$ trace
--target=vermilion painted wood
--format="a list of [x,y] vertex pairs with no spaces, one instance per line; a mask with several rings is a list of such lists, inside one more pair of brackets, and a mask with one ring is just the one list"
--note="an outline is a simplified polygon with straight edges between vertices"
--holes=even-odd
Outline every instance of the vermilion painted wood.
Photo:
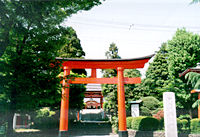
[[86,91],[85,94],[97,94],[101,95],[101,91],[92,91],[92,92],[90,91]]
[[96,69],[92,69],[91,73],[91,77],[94,78],[96,78]]
[[[147,63],[149,60],[153,55],[150,56],[141,58],[131,59],[124,59],[126,60],[121,59],[101,60],[96,60],[76,59],[70,59],[56,58],[56,60],[60,60],[64,63],[62,63],[64,71],[64,76],[68,75],[70,74],[69,69],[92,69],[92,75],[90,75],[94,78],[76,78],[74,79],[76,80],[68,81],[63,80],[62,98],[61,103],[60,122],[60,126],[59,130],[62,131],[68,131],[68,124],[69,94],[69,85],[70,83],[75,84],[86,84],[90,83],[109,84],[118,84],[118,103],[119,131],[126,131],[126,118],[125,101],[124,84],[133,84],[140,83],[142,79],[138,78],[124,78],[123,73],[123,69],[130,69],[143,68],[145,63]],[[117,69],[118,73],[118,77],[116,78],[96,78],[96,69]],[[67,71],[66,70],[65,72],[66,68],[68,68]]]
[[88,69],[86,68],[93,69],[117,69],[119,67],[123,67],[125,69],[130,69],[143,68],[145,63],[147,63],[149,60],[153,55],[148,56],[144,57],[129,59],[94,59],[80,59],[62,58],[56,58],[56,60],[61,61],[63,66],[67,66],[71,68],[72,69]]
[[192,92],[190,93],[200,93],[200,90],[194,89],[190,91]]
[[[114,78],[74,78],[74,80],[68,81],[72,84],[87,84],[91,83],[106,84],[117,84],[118,82],[116,77]],[[124,78],[124,84],[136,84],[141,83],[141,79],[140,77],[130,78],[126,78],[128,77]]]
[[125,102],[125,98],[124,83],[123,68],[120,67],[117,69],[118,83],[117,87],[118,91],[117,89],[118,101],[118,114],[119,124],[118,122],[119,127],[119,131],[125,131],[127,130],[126,123],[126,115]]
[[84,99],[85,98],[101,98],[103,96],[99,95],[85,95]]
[[63,66],[69,66],[70,68],[77,69],[89,69],[87,68],[96,69],[115,69],[120,66],[121,67],[125,68],[126,69],[130,69],[143,68],[145,63],[148,62],[149,59],[143,59],[145,60],[123,61],[72,61],[68,60],[70,61],[65,61],[63,62]]
[[[63,85],[62,92],[61,104],[60,115],[60,122],[59,131],[68,131],[68,119],[69,103],[69,87],[70,87],[69,83],[66,83],[64,79],[62,85]],[[64,67],[64,76],[70,75],[70,69],[68,67]]]
[[[91,83],[106,84],[115,84],[119,83],[117,81],[117,77],[113,77],[115,78],[75,78],[72,80],[67,81],[72,84],[87,84]],[[124,80],[124,84],[136,84],[141,83],[141,79],[140,77],[136,77],[132,78],[125,77]]]
[[[198,93],[198,101],[200,101],[200,90],[194,89],[191,92],[191,93]],[[200,119],[200,105],[198,105],[198,119]],[[199,102],[198,102],[199,103]]]
[[[200,119],[200,105],[198,105],[198,119]],[[200,93],[198,93],[198,101],[200,101]],[[198,102],[199,103],[199,102]]]
[[103,108],[103,95],[100,99],[100,107]]
[[80,121],[80,112],[78,110],[77,115],[77,121]]

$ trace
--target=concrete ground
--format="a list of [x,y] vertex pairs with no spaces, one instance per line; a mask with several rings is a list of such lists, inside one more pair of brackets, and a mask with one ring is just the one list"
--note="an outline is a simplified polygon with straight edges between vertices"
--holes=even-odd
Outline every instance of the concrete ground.
[[88,136],[75,136],[78,137],[118,137],[118,135],[101,135],[97,136],[95,135],[92,135]]

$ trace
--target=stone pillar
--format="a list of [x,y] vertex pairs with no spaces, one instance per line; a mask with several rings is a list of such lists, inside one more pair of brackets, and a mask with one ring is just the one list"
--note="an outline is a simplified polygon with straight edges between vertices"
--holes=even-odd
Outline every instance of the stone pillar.
[[[60,115],[60,120],[59,133],[59,137],[63,137],[68,135],[68,121],[69,105],[69,89],[70,85],[68,79],[66,82],[66,79],[63,79],[62,87],[63,85],[62,92],[61,104]],[[66,76],[70,75],[70,68],[65,66],[64,67],[64,77],[68,77]]]
[[118,87],[117,91],[118,89],[117,93],[118,97],[118,112],[119,128],[119,137],[128,137],[128,134],[126,124],[126,116],[125,101],[125,97],[124,82],[124,78],[123,73],[124,69],[120,67],[118,67],[117,70],[118,84],[117,89]]
[[172,92],[164,92],[163,96],[164,110],[164,115],[165,131],[165,137],[178,137],[177,132],[177,126],[176,111],[175,96],[176,95]]

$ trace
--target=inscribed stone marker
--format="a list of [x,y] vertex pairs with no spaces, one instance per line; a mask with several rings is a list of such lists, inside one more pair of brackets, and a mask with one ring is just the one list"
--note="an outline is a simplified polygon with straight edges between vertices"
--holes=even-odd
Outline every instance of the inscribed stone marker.
[[164,115],[165,131],[165,137],[177,137],[177,127],[176,112],[175,96],[176,95],[172,92],[164,92],[163,96],[164,110]]

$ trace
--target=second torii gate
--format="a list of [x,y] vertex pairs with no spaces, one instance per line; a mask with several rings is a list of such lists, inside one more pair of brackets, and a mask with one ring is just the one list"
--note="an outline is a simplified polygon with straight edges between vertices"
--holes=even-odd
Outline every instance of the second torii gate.
[[[62,61],[63,68],[64,72],[64,76],[66,76],[70,75],[70,70],[73,69],[91,69],[91,78],[75,78],[71,80],[63,80],[62,96],[61,103],[60,118],[59,137],[63,137],[68,135],[68,121],[69,101],[69,90],[70,84],[86,84],[90,83],[107,84],[117,84],[118,94],[117,92],[118,98],[118,109],[119,137],[128,137],[128,134],[126,124],[126,116],[125,101],[125,97],[124,84],[132,84],[141,83],[141,79],[140,77],[132,78],[128,78],[124,77],[123,73],[124,69],[130,69],[143,68],[144,66],[149,60],[153,55],[149,56],[143,57],[140,58],[128,59],[100,59],[96,60],[88,59],[80,59],[58,58],[55,59]],[[96,69],[116,69],[117,71],[117,77],[113,78],[97,78],[96,75]]]

